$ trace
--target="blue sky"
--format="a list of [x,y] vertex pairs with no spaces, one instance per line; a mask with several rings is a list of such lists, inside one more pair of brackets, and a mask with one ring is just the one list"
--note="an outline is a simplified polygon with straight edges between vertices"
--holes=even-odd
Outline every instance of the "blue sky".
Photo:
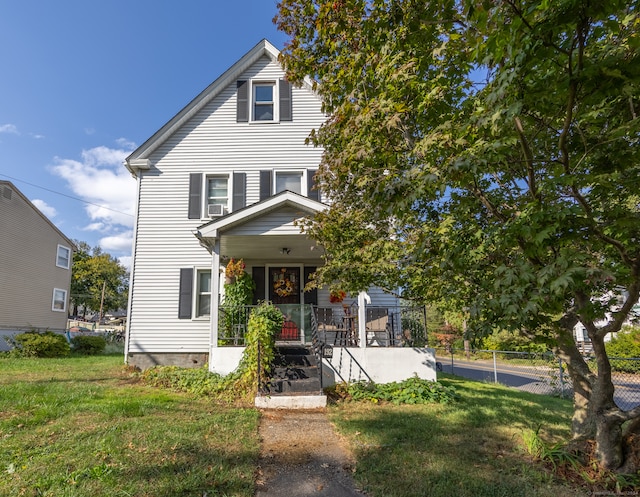
[[0,0],[0,179],[10,181],[38,207],[69,238],[100,246],[128,266],[130,261],[135,193],[135,181],[122,165],[124,158],[170,119],[239,58],[264,37],[281,49],[287,37],[271,23],[276,11],[276,0],[95,0],[22,0],[18,1]]

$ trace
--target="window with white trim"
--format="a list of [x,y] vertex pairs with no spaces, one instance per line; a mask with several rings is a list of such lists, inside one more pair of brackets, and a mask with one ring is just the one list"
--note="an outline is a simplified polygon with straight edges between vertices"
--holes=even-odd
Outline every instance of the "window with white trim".
[[66,312],[67,295],[67,291],[63,289],[54,288],[53,293],[52,306],[52,310],[58,312]]
[[71,253],[71,249],[62,245],[57,245],[56,266],[66,269],[70,269]]
[[210,316],[211,310],[211,270],[197,270],[196,287],[196,309],[195,316],[198,317]]
[[303,171],[275,171],[275,194],[288,190],[300,194],[305,195],[307,191],[303,191]]
[[267,121],[269,122],[277,120],[275,112],[276,112],[275,99],[276,86],[274,82],[254,82],[252,89],[252,100],[253,104],[252,109],[252,121]]
[[[229,177],[226,175],[219,175],[215,176],[207,176],[205,187],[205,217],[223,215],[229,211]],[[214,207],[216,206],[221,206],[218,208]]]

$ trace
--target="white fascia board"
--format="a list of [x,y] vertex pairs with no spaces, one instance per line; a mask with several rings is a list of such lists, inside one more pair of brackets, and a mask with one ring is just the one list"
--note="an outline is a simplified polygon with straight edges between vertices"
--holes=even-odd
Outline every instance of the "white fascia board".
[[300,195],[287,191],[230,214],[220,219],[207,224],[198,229],[199,238],[217,238],[219,234],[227,229],[240,225],[276,209],[287,206],[301,209],[309,214],[313,214],[325,210],[328,206],[324,204]]

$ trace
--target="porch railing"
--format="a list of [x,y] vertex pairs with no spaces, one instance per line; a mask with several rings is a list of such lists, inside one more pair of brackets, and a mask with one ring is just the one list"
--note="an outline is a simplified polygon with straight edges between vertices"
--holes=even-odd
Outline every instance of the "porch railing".
[[[385,347],[425,347],[427,339],[426,312],[423,306],[366,306],[364,315],[365,323],[366,346]],[[313,342],[314,338],[324,344],[341,347],[361,347],[358,305],[342,306],[312,307],[313,311],[306,314],[311,316],[311,320],[301,320],[301,326],[310,328],[305,331],[306,342]],[[249,315],[254,306],[227,306],[222,305],[219,310],[218,333],[218,346],[244,346],[245,337]],[[302,329],[296,328],[296,337],[289,337],[291,330],[283,328],[282,339],[302,340]]]

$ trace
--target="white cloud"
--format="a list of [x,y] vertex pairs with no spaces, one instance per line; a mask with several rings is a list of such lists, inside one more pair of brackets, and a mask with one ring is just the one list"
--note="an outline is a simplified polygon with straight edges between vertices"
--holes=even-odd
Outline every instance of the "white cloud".
[[129,271],[131,271],[132,261],[132,257],[130,256],[123,256],[118,258],[119,262]]
[[44,201],[40,199],[34,199],[30,201],[45,215],[45,216],[51,220],[56,217],[57,213],[56,209],[54,207],[50,206]]
[[52,172],[65,180],[73,194],[87,202],[85,211],[91,222],[86,225],[85,230],[98,231],[104,235],[99,244],[105,251],[114,250],[128,252],[131,248],[132,232],[130,231],[134,223],[134,213],[136,190],[136,182],[123,165],[123,161],[131,152],[135,144],[122,141],[126,148],[112,148],[101,146],[82,151],[80,160],[56,158],[51,168]]
[[0,133],[19,134],[18,130],[16,126],[12,124],[3,124],[5,125],[0,125]]
[[133,235],[132,231],[129,231],[118,234],[116,234],[101,238],[99,243],[101,248],[108,252],[110,251],[125,252],[130,252],[132,248]]

